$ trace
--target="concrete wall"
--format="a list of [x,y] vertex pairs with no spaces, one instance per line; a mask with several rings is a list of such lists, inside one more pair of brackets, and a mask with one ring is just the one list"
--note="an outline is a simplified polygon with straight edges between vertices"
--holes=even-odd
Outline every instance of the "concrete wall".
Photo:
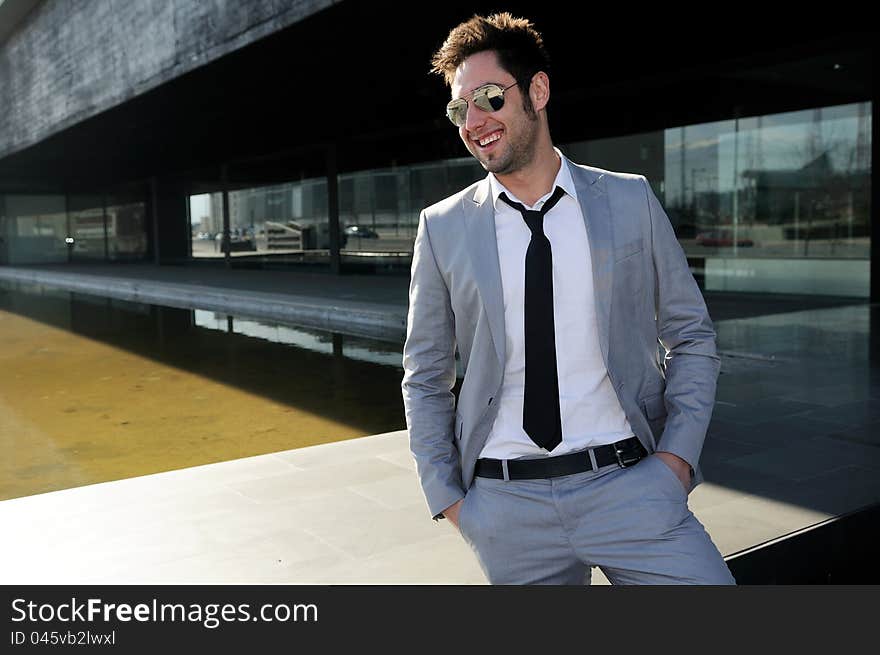
[[0,47],[0,158],[31,145],[59,131],[296,22],[342,0],[45,0],[29,13]]

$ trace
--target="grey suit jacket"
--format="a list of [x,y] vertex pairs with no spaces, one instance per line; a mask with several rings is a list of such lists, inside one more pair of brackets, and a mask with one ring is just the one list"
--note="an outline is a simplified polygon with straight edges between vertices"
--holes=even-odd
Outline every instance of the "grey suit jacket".
[[[648,451],[665,450],[684,458],[694,470],[693,487],[703,480],[698,462],[712,411],[720,363],[715,344],[715,333],[705,305],[668,218],[644,176],[570,164],[589,238],[601,352],[612,384],[633,431]],[[464,496],[473,479],[475,464],[497,414],[506,353],[502,283],[495,234],[494,210],[487,178],[422,211],[413,250],[402,392],[410,444],[428,507],[434,518]],[[457,402],[452,392],[456,379],[455,349],[459,352],[464,375]]]

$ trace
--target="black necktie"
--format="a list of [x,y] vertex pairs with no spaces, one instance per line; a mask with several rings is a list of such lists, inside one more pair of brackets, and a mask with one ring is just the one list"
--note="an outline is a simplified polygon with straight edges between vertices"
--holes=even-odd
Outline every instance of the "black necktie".
[[562,435],[556,357],[553,300],[552,259],[551,245],[542,228],[543,217],[559,200],[564,194],[563,188],[557,186],[553,194],[539,211],[528,210],[521,204],[510,200],[504,192],[498,197],[521,213],[532,234],[525,260],[524,324],[525,330],[525,375],[523,429],[538,446],[551,452],[562,440]]

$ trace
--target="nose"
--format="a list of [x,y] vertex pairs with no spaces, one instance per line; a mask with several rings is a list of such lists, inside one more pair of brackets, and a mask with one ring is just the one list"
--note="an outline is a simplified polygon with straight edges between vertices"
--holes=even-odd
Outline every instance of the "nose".
[[464,126],[463,126],[466,131],[470,132],[481,127],[485,123],[487,111],[486,113],[478,107],[472,102],[469,102]]

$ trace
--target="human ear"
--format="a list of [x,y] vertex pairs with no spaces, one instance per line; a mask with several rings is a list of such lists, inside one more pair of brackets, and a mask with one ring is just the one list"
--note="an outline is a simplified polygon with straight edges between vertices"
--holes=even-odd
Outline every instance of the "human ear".
[[550,91],[549,78],[545,72],[538,72],[532,78],[529,90],[530,98],[535,111],[539,111],[545,108],[549,101]]

